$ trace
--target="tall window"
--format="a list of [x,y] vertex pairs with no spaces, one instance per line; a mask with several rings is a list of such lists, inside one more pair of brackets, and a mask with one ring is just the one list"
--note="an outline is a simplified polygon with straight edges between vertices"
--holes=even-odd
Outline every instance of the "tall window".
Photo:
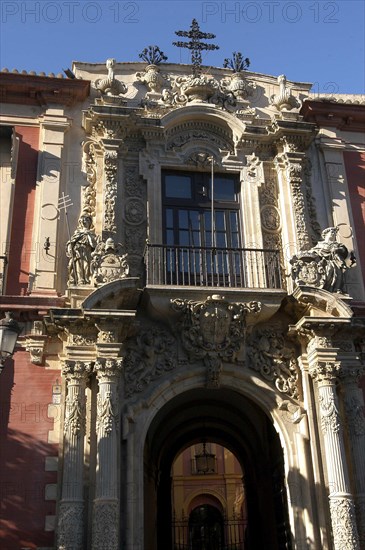
[[164,244],[198,247],[237,248],[241,247],[239,224],[239,186],[238,176],[227,174],[214,174],[213,218],[214,230],[212,239],[212,211],[211,178],[210,173],[181,172],[173,171],[164,171],[163,176],[164,225]]
[[214,174],[213,197],[211,173],[192,172],[164,171],[162,177],[163,205],[163,214],[165,281],[169,284],[210,285],[236,286],[241,283],[241,269],[242,259],[237,252],[241,248],[239,213],[239,178],[234,174]]

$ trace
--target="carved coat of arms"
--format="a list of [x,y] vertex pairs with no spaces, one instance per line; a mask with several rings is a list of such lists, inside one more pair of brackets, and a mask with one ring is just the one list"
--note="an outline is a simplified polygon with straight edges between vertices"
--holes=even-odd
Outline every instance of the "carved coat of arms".
[[219,383],[219,377],[223,360],[233,362],[244,341],[246,329],[246,313],[251,312],[259,312],[261,307],[258,302],[242,303],[230,303],[218,295],[213,295],[203,302],[199,302],[177,299],[171,301],[172,308],[184,314],[180,326],[180,332],[182,344],[191,359],[203,359],[207,369],[207,382],[209,387],[217,387]]

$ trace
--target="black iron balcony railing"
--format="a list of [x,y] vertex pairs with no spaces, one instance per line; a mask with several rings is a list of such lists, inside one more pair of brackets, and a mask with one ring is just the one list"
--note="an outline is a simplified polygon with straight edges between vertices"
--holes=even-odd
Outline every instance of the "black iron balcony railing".
[[255,249],[249,248],[241,249],[183,246],[158,245],[148,244],[146,253],[147,285],[172,285],[176,286],[246,288],[263,288],[278,289],[282,288],[281,281],[279,251],[268,249]]

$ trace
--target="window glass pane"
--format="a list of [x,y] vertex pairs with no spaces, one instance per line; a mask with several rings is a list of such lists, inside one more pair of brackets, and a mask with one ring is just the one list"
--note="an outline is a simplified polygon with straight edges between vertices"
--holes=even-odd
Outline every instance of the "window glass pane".
[[179,245],[184,246],[189,246],[190,244],[190,236],[188,231],[179,231]]
[[192,195],[191,192],[191,179],[189,176],[175,175],[165,175],[165,196],[168,198],[181,198],[190,199]]
[[187,229],[188,227],[188,212],[185,210],[179,210],[179,228],[182,228]]
[[174,245],[174,232],[171,230],[167,230],[166,233],[166,244],[169,245]]
[[223,212],[215,212],[215,227],[216,231],[223,230],[225,229],[225,225],[224,214]]
[[235,180],[229,177],[215,176],[214,179],[214,200],[231,201],[236,201],[235,184]]
[[226,233],[220,232],[216,232],[216,236],[215,234],[216,240],[216,246],[219,248],[224,248],[227,246],[226,239]]
[[171,209],[166,209],[166,227],[168,228],[172,228],[173,226],[173,210]]

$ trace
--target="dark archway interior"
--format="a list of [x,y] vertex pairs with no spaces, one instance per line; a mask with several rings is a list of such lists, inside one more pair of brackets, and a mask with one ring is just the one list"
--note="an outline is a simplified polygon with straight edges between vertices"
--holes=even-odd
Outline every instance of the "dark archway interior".
[[269,418],[254,402],[234,391],[223,389],[212,390],[200,389],[188,391],[175,397],[164,405],[155,416],[147,435],[145,446],[145,550],[173,550],[171,532],[172,517],[171,494],[171,466],[177,454],[189,445],[200,442],[202,437],[226,447],[233,452],[240,462],[245,473],[245,486],[248,510],[248,536],[244,550],[261,550],[265,548],[272,550],[291,549],[291,544],[284,484],[283,453],[278,436]]

